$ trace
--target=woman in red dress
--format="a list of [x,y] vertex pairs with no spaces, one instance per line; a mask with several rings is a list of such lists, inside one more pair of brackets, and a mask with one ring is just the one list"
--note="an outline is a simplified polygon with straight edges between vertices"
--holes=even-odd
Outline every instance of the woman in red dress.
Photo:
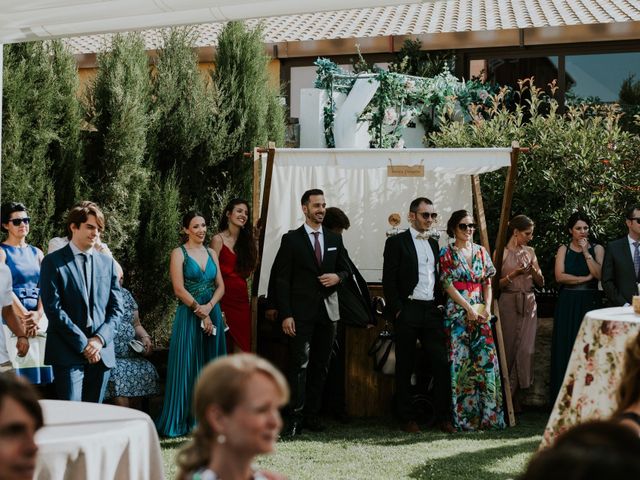
[[257,250],[250,221],[250,212],[248,202],[242,199],[233,199],[227,205],[219,222],[219,233],[212,238],[211,245],[218,255],[221,270],[225,287],[225,294],[221,300],[221,308],[225,315],[229,328],[227,344],[229,351],[242,351],[249,352],[251,348],[251,319],[248,293],[247,280],[256,266]]

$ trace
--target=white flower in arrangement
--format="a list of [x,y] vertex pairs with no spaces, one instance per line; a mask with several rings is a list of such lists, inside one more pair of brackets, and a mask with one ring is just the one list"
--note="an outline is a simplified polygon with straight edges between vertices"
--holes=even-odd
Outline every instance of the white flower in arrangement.
[[404,86],[405,86],[405,90],[409,91],[407,92],[412,92],[414,91],[416,86],[416,82],[415,81],[411,79],[407,79]]
[[383,124],[390,125],[396,122],[397,120],[397,113],[395,108],[393,107],[390,107],[386,108],[384,113]]
[[408,125],[412,118],[413,114],[413,112],[405,112],[402,116],[399,123],[401,125],[399,126],[405,127]]
[[484,102],[489,96],[488,92],[484,90],[479,90],[478,93],[479,98]]
[[396,149],[400,149],[404,148],[404,143],[405,143],[403,138],[400,138],[396,144],[395,144],[394,148]]

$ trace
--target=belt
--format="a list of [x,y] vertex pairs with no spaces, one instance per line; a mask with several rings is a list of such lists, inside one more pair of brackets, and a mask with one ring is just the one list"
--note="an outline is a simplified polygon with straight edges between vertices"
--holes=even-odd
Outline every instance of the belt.
[[428,305],[432,304],[436,301],[434,300],[427,300],[415,299],[410,296],[408,299],[409,301],[421,304]]
[[458,291],[467,291],[469,292],[478,291],[482,289],[482,284],[476,282],[466,281],[455,281],[454,280],[453,285]]

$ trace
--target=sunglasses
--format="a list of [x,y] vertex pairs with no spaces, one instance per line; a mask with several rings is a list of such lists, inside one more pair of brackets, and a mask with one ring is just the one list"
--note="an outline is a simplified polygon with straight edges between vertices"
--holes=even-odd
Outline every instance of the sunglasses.
[[25,225],[29,225],[30,221],[30,218],[28,217],[25,217],[21,218],[10,219],[8,223],[10,223],[17,227],[21,225],[23,222]]
[[430,218],[434,220],[436,219],[438,215],[437,213],[421,212],[415,212],[420,215],[421,215],[423,219],[427,220]]
[[464,224],[466,223],[459,223],[458,226],[459,229],[462,230],[472,229],[476,229],[476,224],[474,223]]
[[635,220],[636,223],[640,224],[640,217],[631,217],[633,218],[628,218],[629,221],[633,222]]

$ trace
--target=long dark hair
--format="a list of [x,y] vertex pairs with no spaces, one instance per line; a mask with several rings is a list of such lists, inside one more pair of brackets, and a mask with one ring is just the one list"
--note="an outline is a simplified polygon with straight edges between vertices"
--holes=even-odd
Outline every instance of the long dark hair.
[[247,220],[244,226],[240,230],[239,235],[234,248],[236,255],[235,271],[244,276],[249,276],[255,268],[257,260],[257,249],[253,234],[253,230],[251,220],[251,215],[249,203],[245,200],[240,198],[233,198],[226,206],[221,216],[218,226],[219,233],[229,228],[229,223],[228,216],[238,204],[247,206]]

